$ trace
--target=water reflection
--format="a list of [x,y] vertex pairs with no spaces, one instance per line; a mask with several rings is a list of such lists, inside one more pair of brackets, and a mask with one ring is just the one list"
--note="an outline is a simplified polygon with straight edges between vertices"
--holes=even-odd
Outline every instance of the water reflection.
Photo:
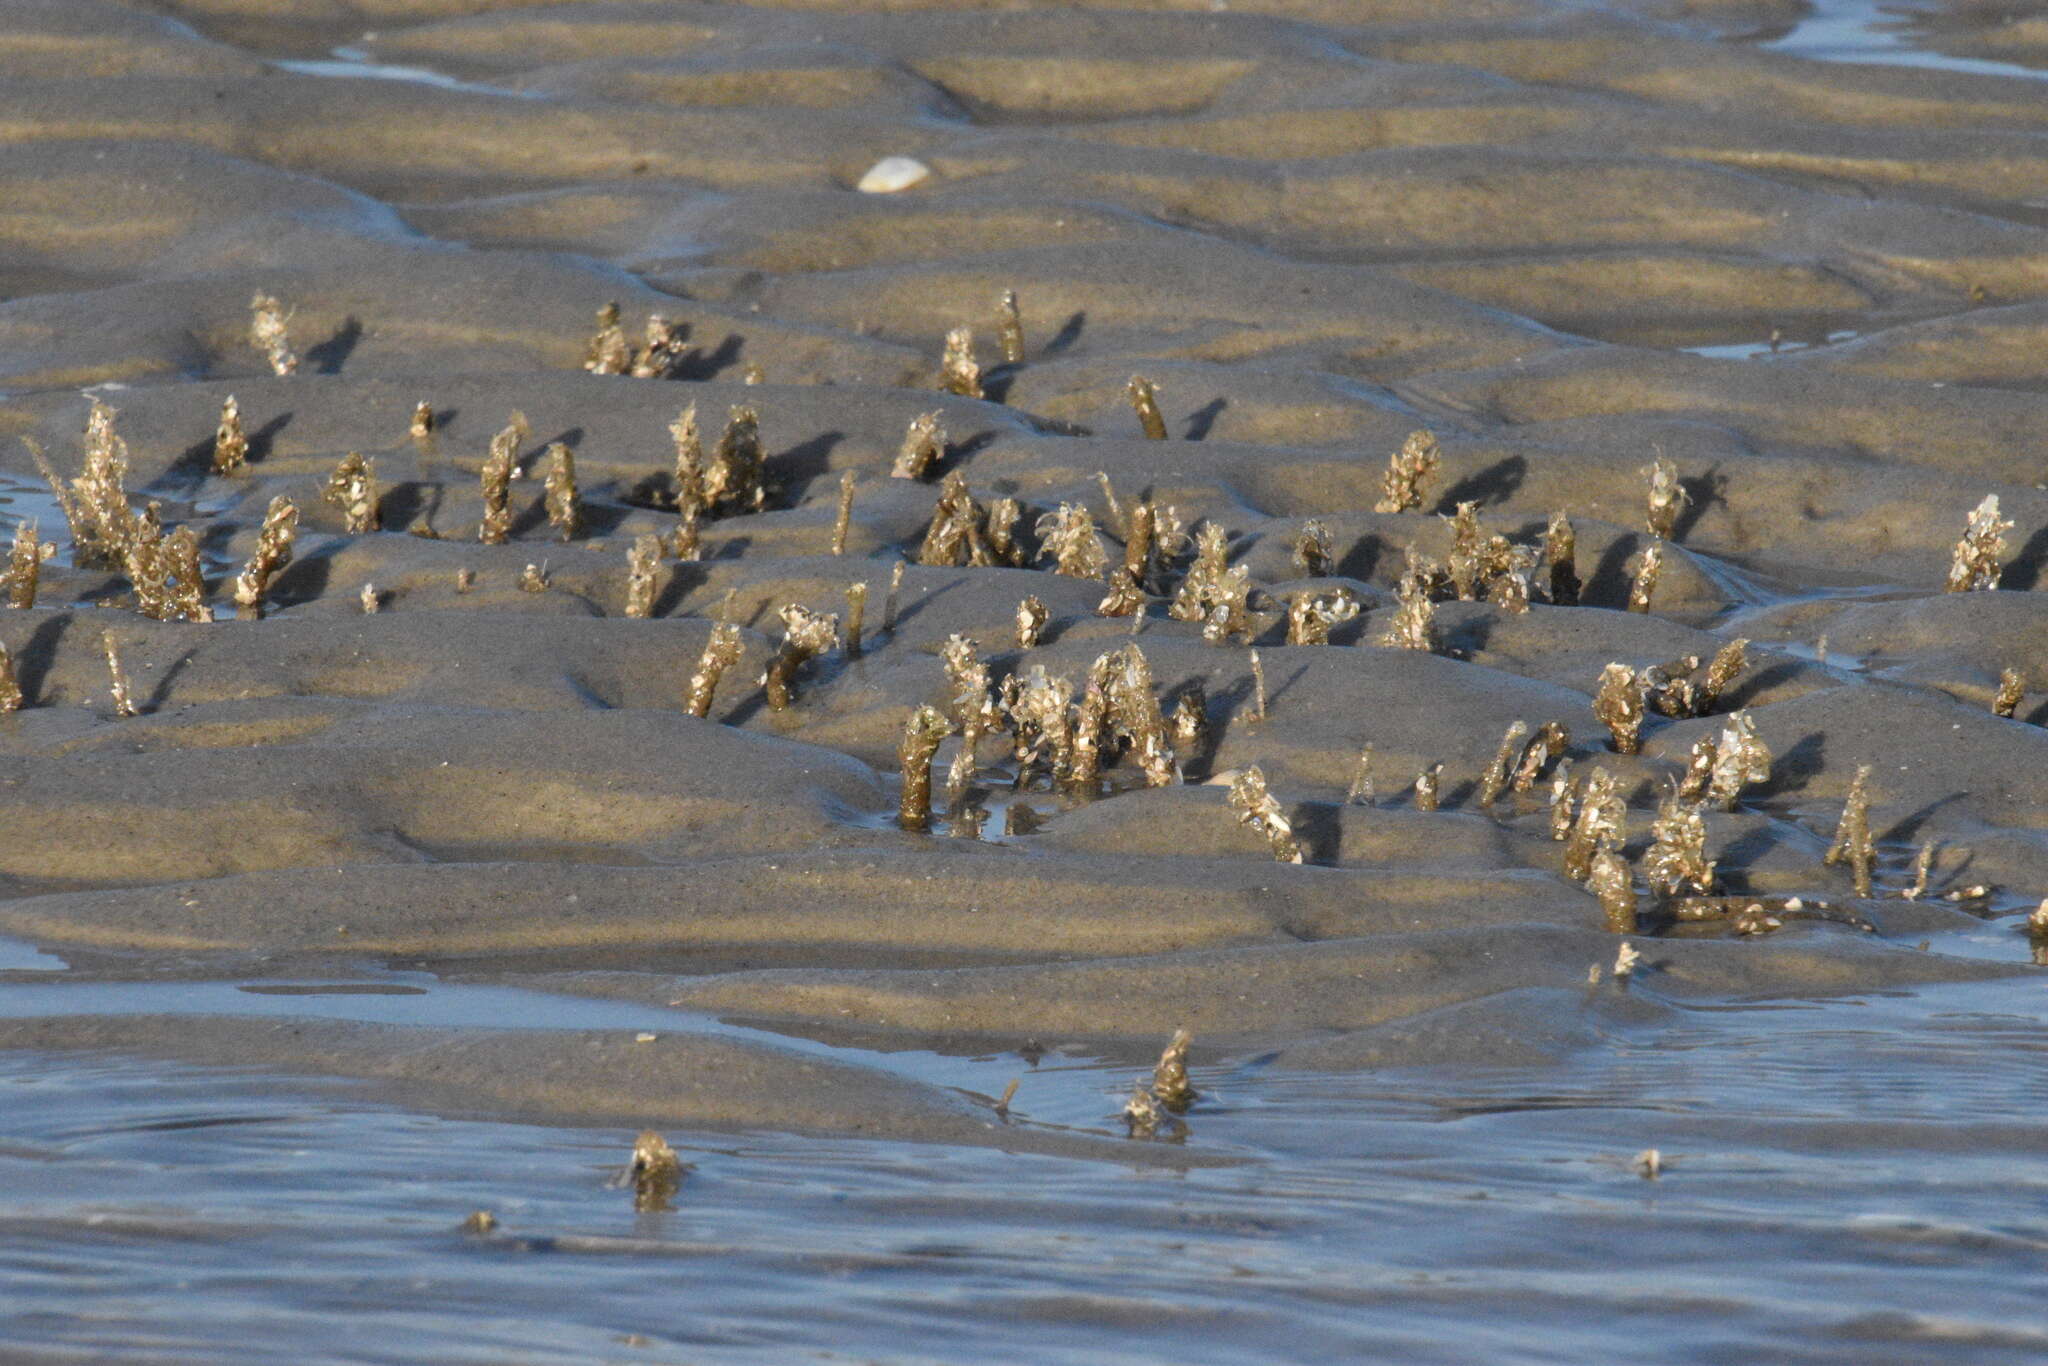
[[1913,18],[1930,12],[1923,7],[1868,0],[1809,0],[1809,14],[1784,34],[1763,44],[1766,48],[1813,60],[1857,64],[1892,65],[2040,80],[2048,77],[2048,71],[2013,63],[1957,57],[1919,47]]

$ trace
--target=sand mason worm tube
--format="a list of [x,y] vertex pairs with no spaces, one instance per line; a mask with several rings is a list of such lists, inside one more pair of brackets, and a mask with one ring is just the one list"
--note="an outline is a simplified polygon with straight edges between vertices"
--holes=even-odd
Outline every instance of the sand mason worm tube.
[[1182,692],[1168,721],[1169,737],[1174,752],[1186,761],[1208,752],[1211,734],[1208,718],[1206,692],[1198,680],[1190,683]]
[[636,1138],[627,1175],[634,1192],[635,1209],[641,1213],[666,1210],[679,1188],[682,1177],[682,1165],[673,1149],[659,1133],[647,1129]]
[[1042,517],[1035,528],[1041,542],[1040,558],[1053,558],[1056,572],[1066,576],[1097,579],[1102,578],[1108,562],[1091,514],[1080,504],[1062,503],[1057,510]]
[[698,508],[691,506],[683,509],[672,535],[669,547],[671,555],[679,561],[692,562],[699,560],[701,545],[701,525]]
[[39,588],[42,562],[48,554],[54,553],[54,546],[47,547],[40,542],[38,524],[33,520],[17,521],[9,556],[5,579],[8,604],[11,609],[34,608]]
[[1068,733],[1068,759],[1065,777],[1069,789],[1091,800],[1098,794],[1098,779],[1104,742],[1110,719],[1112,675],[1117,661],[1113,652],[1097,656],[1090,668],[1075,708],[1073,723]]
[[951,730],[951,723],[945,715],[929,705],[921,705],[908,718],[899,750],[902,786],[899,808],[899,824],[904,830],[923,831],[929,828],[931,812],[931,773],[933,762],[941,743]]
[[144,516],[137,521],[135,534],[125,544],[124,569],[135,591],[137,609],[142,615],[159,620],[168,620],[173,616],[170,569],[163,553],[163,533],[156,515],[156,504],[151,504]]
[[1710,895],[1714,888],[1715,863],[1704,856],[1706,832],[1701,806],[1681,799],[1674,793],[1662,801],[1652,827],[1654,842],[1645,857],[1645,870],[1650,889],[1668,897],[1689,890],[1700,895]]
[[412,412],[409,424],[409,437],[416,444],[425,444],[433,435],[436,428],[436,418],[431,404],[425,400],[418,400]]
[[1586,884],[1602,907],[1608,930],[1620,934],[1635,934],[1638,928],[1635,896],[1628,865],[1611,846],[1603,844],[1592,857]]
[[941,390],[964,397],[980,400],[985,397],[980,368],[973,355],[973,331],[966,327],[957,327],[947,332],[941,366]]
[[668,428],[674,447],[673,479],[675,500],[679,511],[689,514],[701,514],[708,505],[705,487],[705,464],[698,424],[696,405],[692,403],[681,410],[677,418],[670,423]]
[[1678,516],[1688,497],[1679,480],[1677,469],[1669,460],[1660,455],[1640,471],[1648,483],[1646,525],[1651,534],[1661,540],[1671,540],[1674,535]]
[[93,396],[84,433],[84,464],[80,475],[66,483],[51,466],[40,445],[27,436],[22,439],[65,517],[72,536],[74,564],[80,567],[124,569],[132,543],[140,530],[139,521],[129,504],[124,484],[128,466],[128,446],[115,429],[115,411]]
[[248,444],[236,398],[231,394],[223,402],[215,436],[211,465],[212,472],[217,475],[229,475],[239,472],[245,465],[248,449]]
[[1626,610],[1638,613],[1649,613],[1652,602],[1661,573],[1663,558],[1661,549],[1653,544],[1642,548],[1625,567],[1632,576]]
[[273,578],[291,563],[299,515],[298,509],[286,496],[271,499],[259,534],[256,550],[235,581],[234,596],[240,618],[253,620],[262,617],[264,600]]
[[2006,669],[2001,672],[1999,684],[1992,705],[1993,715],[2003,718],[2014,718],[2025,691],[2024,675],[2016,669]]
[[1128,507],[1121,519],[1124,537],[1123,569],[1141,589],[1153,576],[1157,511],[1150,502],[1140,501]]
[[795,700],[794,680],[797,670],[810,659],[835,647],[839,640],[839,617],[835,614],[818,613],[793,602],[785,606],[779,614],[785,626],[784,640],[764,672],[762,680],[770,710],[786,710]]
[[1510,614],[1526,614],[1530,609],[1530,577],[1536,562],[1535,552],[1525,547],[1511,545],[1503,536],[1495,535],[1488,539],[1484,560],[1486,600]]
[[281,377],[296,373],[299,361],[289,342],[286,313],[277,299],[259,291],[250,301],[251,319],[250,337],[254,346],[263,353],[274,375]]
[[1179,783],[1181,776],[1167,722],[1159,703],[1155,683],[1146,657],[1138,646],[1132,643],[1118,653],[1118,662],[1111,675],[1110,694],[1112,716],[1119,730],[1128,740],[1150,787],[1164,787]]
[[117,717],[128,718],[136,716],[138,712],[132,698],[129,681],[118,652],[112,632],[103,632],[102,643],[110,678],[110,692]]
[[1035,768],[1043,768],[1055,783],[1064,781],[1071,765],[1071,744],[1073,689],[1069,681],[1049,675],[1042,665],[1035,665],[1019,684],[1014,678],[1006,686],[1005,694],[1017,771],[1013,786],[1022,790]]
[[1441,779],[1443,764],[1435,762],[1419,771],[1414,784],[1414,803],[1417,810],[1428,812],[1438,811],[1440,804]]
[[955,719],[964,727],[970,723],[1000,725],[995,713],[987,664],[979,657],[976,641],[955,632],[941,647],[941,662],[947,678],[948,692]]
[[892,568],[890,583],[885,599],[884,615],[881,629],[883,633],[893,636],[896,628],[901,588],[904,580],[906,565],[904,561],[898,560]]
[[628,570],[624,615],[629,618],[652,618],[655,606],[662,553],[661,537],[650,533],[638,536],[628,552],[627,562]]
[[1461,601],[1477,600],[1483,572],[1480,529],[1476,519],[1476,501],[1461,501],[1456,504],[1454,514],[1447,518],[1452,530],[1452,547],[1446,563],[1456,597]]
[[892,466],[891,477],[924,481],[946,454],[947,436],[938,411],[919,414],[909,424]]
[[1293,545],[1293,564],[1298,576],[1312,578],[1329,576],[1332,569],[1332,553],[1330,535],[1324,523],[1317,519],[1306,520],[1297,533]]
[[1618,753],[1630,756],[1639,752],[1641,730],[1645,713],[1641,683],[1635,671],[1624,664],[1616,662],[1604,667],[1592,707],[1595,716],[1610,730],[1614,749]]
[[506,426],[491,438],[486,458],[480,467],[479,480],[483,509],[478,539],[484,544],[503,544],[508,540],[511,526],[510,487],[516,467],[518,448],[529,438],[530,430],[523,413],[515,411],[511,415]]
[[1229,567],[1227,533],[1215,522],[1204,523],[1195,537],[1195,554],[1167,611],[1175,619],[1202,622],[1204,640],[1217,645],[1234,637],[1251,637],[1252,623],[1249,616],[1250,576],[1245,566]]
[[1034,648],[1039,642],[1049,619],[1049,611],[1043,601],[1031,594],[1020,601],[1016,615],[1016,639],[1018,648],[1024,650]]
[[1439,648],[1440,643],[1435,622],[1435,606],[1429,595],[1430,568],[1421,559],[1413,547],[1406,548],[1406,568],[1397,584],[1396,593],[1399,607],[1379,641],[1382,646],[1432,652]]
[[1548,801],[1550,834],[1554,842],[1567,842],[1576,826],[1576,814],[1579,789],[1572,776],[1570,759],[1562,759],[1553,775]]
[[338,463],[324,487],[323,500],[341,509],[348,534],[362,534],[379,528],[378,499],[374,462],[357,452],[351,451]]
[[1256,765],[1240,771],[1233,779],[1229,788],[1229,801],[1240,823],[1260,833],[1267,841],[1275,859],[1280,862],[1298,864],[1304,861],[1303,850],[1293,834],[1293,828],[1279,804],[1271,795],[1262,772]]
[[630,368],[631,350],[621,323],[619,303],[612,301],[600,307],[596,314],[596,329],[586,346],[582,366],[589,373],[600,375],[623,375]]
[[1332,627],[1357,617],[1361,609],[1357,597],[1347,589],[1340,588],[1330,592],[1298,595],[1289,603],[1287,643],[1291,645],[1328,645]]
[[1516,719],[1507,728],[1493,758],[1482,775],[1477,794],[1478,805],[1483,809],[1489,809],[1509,787],[1517,760],[1522,753],[1523,743],[1530,731],[1526,721]]
[[1204,522],[1193,537],[1194,557],[1185,572],[1167,612],[1177,620],[1200,621],[1205,619],[1211,602],[1218,593],[1220,584],[1229,571],[1227,532],[1216,522]]
[[997,332],[1000,351],[1005,365],[1019,365],[1025,358],[1024,340],[1017,293],[1006,289],[1001,295],[998,303]]
[[918,564],[935,567],[955,567],[963,561],[963,551],[967,559],[972,560],[974,543],[977,539],[976,524],[979,510],[970,493],[963,476],[956,470],[948,473],[942,480],[931,520],[917,556]]
[[0,713],[10,713],[20,710],[25,702],[25,695],[19,684],[15,666],[11,655],[4,644],[0,642]]
[[688,325],[676,324],[662,314],[651,314],[645,323],[643,348],[633,359],[629,373],[636,378],[670,379],[678,377],[688,358],[687,338],[689,333]]
[[1624,841],[1626,808],[1620,796],[1615,778],[1603,768],[1596,766],[1587,780],[1579,804],[1578,814],[1569,831],[1563,869],[1567,877],[1581,882],[1590,876],[1594,854],[1604,845],[1620,845]]
[[1913,882],[1901,892],[1902,898],[1911,901],[1920,899],[1928,890],[1937,846],[1935,840],[1931,839],[1922,842],[1917,852],[1913,870]]
[[1998,497],[1994,494],[1986,496],[1970,515],[1966,529],[1955,548],[1946,588],[1949,593],[1997,589],[2001,578],[2001,560],[2006,550],[2005,533],[2013,528],[2014,523],[2001,517]]
[[1709,714],[1746,666],[1746,653],[1749,642],[1746,638],[1738,638],[1725,643],[1714,655],[1697,690],[1695,701],[1695,712],[1701,715]]
[[1186,1062],[1192,1036],[1184,1027],[1176,1030],[1155,1066],[1151,1094],[1160,1104],[1173,1113],[1184,1113],[1198,1096],[1189,1079]]
[[1133,1093],[1124,1106],[1122,1114],[1126,1124],[1128,1137],[1135,1139],[1152,1138],[1168,1120],[1166,1113],[1141,1080],[1134,1085]]
[[831,553],[835,556],[842,556],[846,553],[855,488],[856,472],[850,469],[842,474],[831,544]]
[[1576,537],[1572,525],[1563,510],[1552,513],[1544,538],[1543,559],[1548,569],[1548,599],[1554,606],[1576,606],[1579,602],[1582,585],[1576,569],[1575,557]]
[[1114,534],[1121,536],[1129,535],[1125,509],[1116,493],[1112,482],[1106,471],[1097,470],[1095,478],[1103,494],[1107,516],[1107,525]]
[[1022,513],[1021,506],[1015,498],[1005,496],[990,506],[987,515],[986,555],[988,563],[1000,566],[1023,567],[1029,562],[1025,548],[1015,540],[1015,529]]
[[212,609],[205,603],[205,586],[197,533],[188,525],[178,528],[163,540],[159,553],[168,581],[165,619],[181,619],[197,623],[213,621]]
[[1551,760],[1564,754],[1570,743],[1570,732],[1562,723],[1551,721],[1542,724],[1531,739],[1516,769],[1512,784],[1515,791],[1524,792],[1532,790]]
[[976,767],[980,739],[987,731],[1000,731],[1006,718],[996,704],[986,663],[980,658],[976,641],[956,633],[941,647],[941,660],[945,671],[952,712],[963,739],[948,779],[948,792],[955,804],[965,792]]
[[743,512],[758,512],[766,503],[765,454],[760,438],[758,412],[751,406],[737,405],[730,408],[728,422],[712,452],[703,482],[708,506]]
[[1145,563],[1138,575],[1141,583],[1156,577],[1163,585],[1175,562],[1194,547],[1194,539],[1189,534],[1177,508],[1169,504],[1159,504],[1148,500],[1142,504],[1149,514],[1150,528]]
[[573,452],[564,442],[553,442],[546,448],[547,471],[544,482],[544,498],[547,520],[563,542],[573,540],[580,530],[581,522],[580,496],[576,476]]
[[1096,615],[1104,617],[1121,617],[1142,616],[1147,599],[1127,569],[1120,566],[1110,572],[1108,583],[1109,590],[1096,606]]
[[1419,430],[1410,434],[1400,449],[1392,456],[1382,481],[1383,495],[1373,508],[1376,513],[1391,514],[1420,508],[1425,500],[1424,487],[1440,466],[1442,453],[1434,435],[1426,430]]
[[1378,640],[1382,646],[1433,653],[1439,646],[1434,604],[1424,592],[1412,587],[1405,581],[1397,591],[1399,606],[1387,629]]
[[738,663],[742,653],[742,641],[738,627],[728,621],[721,620],[715,624],[687,688],[684,709],[696,718],[707,718],[718,685],[725,672]]
[[1872,878],[1875,856],[1868,816],[1869,804],[1866,785],[1873,770],[1871,764],[1859,765],[1852,781],[1834,839],[1824,857],[1824,867],[1846,862],[1851,872],[1855,895],[1864,899],[1872,896]]
[[856,659],[862,656],[865,605],[870,587],[865,581],[848,584],[845,590],[847,605],[845,651],[848,659]]
[[1376,792],[1372,769],[1374,747],[1370,742],[1363,744],[1352,782],[1345,797],[1348,804],[1371,806],[1376,802]]
[[1744,787],[1769,781],[1772,752],[1757,735],[1752,721],[1745,710],[1731,714],[1716,744],[1707,796],[1727,810],[1733,811]]
[[1154,440],[1167,440],[1168,434],[1165,422],[1158,406],[1155,387],[1151,381],[1143,376],[1133,375],[1127,383],[1126,394],[1138,418],[1145,437]]

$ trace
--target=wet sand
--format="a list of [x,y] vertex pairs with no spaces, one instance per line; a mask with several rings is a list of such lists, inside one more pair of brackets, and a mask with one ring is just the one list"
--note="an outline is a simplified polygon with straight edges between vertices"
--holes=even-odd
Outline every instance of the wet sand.
[[[948,1163],[979,1184],[1039,1171],[1143,1224],[1154,1179],[1253,1210],[1265,1181],[1296,1289],[1321,1275],[1313,1190],[1415,1212],[1436,1180],[1520,1189],[1529,1220],[1573,1193],[1516,1163],[1568,1109],[1573,1158],[1625,1186],[1637,1149],[1690,1141],[1698,1173],[1826,1131],[1883,1172],[1869,1198],[1976,1228],[1996,1183],[1972,1167],[1952,1210],[1916,1184],[1916,1145],[1965,1151],[2012,1114],[1990,1063],[1936,1047],[1948,1009],[1997,1041],[2041,1020],[2026,914],[2047,895],[2048,492],[2048,103],[2040,23],[1960,2],[1897,17],[1842,3],[1360,4],[1333,0],[994,9],[974,3],[520,4],[475,0],[15,0],[0,31],[0,510],[54,543],[32,606],[0,610],[24,705],[0,722],[0,1050],[59,1095],[0,1143],[26,1164],[63,1128],[135,1121],[90,1078],[235,1092],[241,1075],[347,1102],[317,1129],[318,1186],[357,1220],[343,1149],[402,1114],[462,1142],[558,1154],[656,1126],[744,1183],[814,1153],[823,1187],[866,1169],[903,1188],[903,1237],[1036,1253],[987,1203],[917,1202],[911,1170]],[[898,828],[898,744],[916,707],[960,710],[941,653],[958,636],[1003,680],[1086,676],[1099,655],[1136,644],[1162,704],[1207,699],[1165,787],[1113,743],[1100,782],[1019,784],[1008,735],[984,738],[965,799],[922,831]],[[1814,1286],[1773,1307],[1744,1276],[1637,1287],[1627,1313],[1583,1283],[1430,1315],[1448,1359],[1511,1355],[1507,1324],[1641,1314],[1675,1342],[1696,1331],[1686,1295],[1740,1304],[1723,1345],[1798,1342],[1808,1359],[1907,1360],[1933,1336],[2024,1359],[2048,1324],[2015,1320],[2007,1268],[1955,1269],[1958,1323],[1883,1318],[1881,1265],[1842,1251],[1841,1320]],[[1233,1301],[1220,1249],[1141,1310],[1115,1301],[1117,1268],[1059,1262],[1057,1289],[1008,1287],[955,1321],[1043,1320],[1046,1360],[1089,1360],[1134,1328],[1188,1360],[1262,1359],[1261,1324],[1343,1351],[1405,1352],[1421,1336],[1359,1334],[1301,1295]],[[1221,645],[1167,611],[1188,557],[1156,567],[1139,617],[1100,615],[1109,585],[1034,557],[1040,515],[1085,506],[1118,564],[1139,502],[1218,529],[1254,588],[1248,629]],[[127,574],[82,555],[29,450],[76,474],[95,403],[116,409],[132,504],[195,536],[214,621],[151,619]],[[1640,921],[1620,936],[1552,834],[1548,779],[1482,803],[1481,775],[1514,721],[1565,726],[1573,774],[1615,777]],[[1515,605],[1435,591],[1436,650],[1388,648],[1409,555],[1447,562],[1461,503],[1486,534],[1535,550],[1558,511],[1577,531],[1578,602]],[[1700,814],[1721,894],[1794,914],[1690,920],[1646,882],[1658,802],[1738,710],[1773,754],[1767,777]],[[694,557],[661,556],[646,617],[630,614],[629,548],[679,529],[670,423],[694,404],[708,451],[738,405],[759,413],[764,498],[705,516]],[[1744,638],[1748,661],[1707,715],[1647,717],[1639,754],[1617,753],[1594,708],[1604,666],[1659,667]],[[1019,506],[1023,564],[919,563],[942,475]],[[1130,1085],[1183,1026],[1217,1091],[1149,1141],[1117,1116]],[[837,613],[867,584],[866,637],[804,664],[788,709],[763,695],[787,606]],[[673,379],[587,372],[593,318],[614,301],[632,345],[651,313],[687,329]],[[1943,592],[1957,538],[1987,493],[2009,521],[1997,591]],[[234,582],[280,496],[302,517],[261,619],[235,619]],[[1980,1103],[1890,1120],[1844,1080],[1877,1059],[1926,1098],[1963,1075]],[[1283,864],[1231,808],[1229,778],[1256,765],[1303,847]],[[1869,896],[1823,859],[1863,765],[1876,868]],[[1505,1153],[1461,1130],[1437,1176],[1393,1173],[1417,1125],[1485,1111]],[[506,544],[480,541],[487,448],[521,411]],[[822,1343],[768,1313],[732,1338],[657,1335],[695,1360]],[[1390,456],[1421,429],[1442,448],[1418,507],[1376,512]],[[849,1319],[847,1348],[889,1359],[932,1325],[899,1301]],[[349,452],[375,460],[377,530],[354,530],[324,487]],[[0,1211],[0,1248],[86,1237],[62,1204]],[[1320,644],[1289,644],[1288,603],[1343,590],[1361,609]],[[566,539],[549,523],[541,479],[555,442],[574,452],[581,519]],[[1592,1114],[1699,1067],[1694,1098],[1642,1125]],[[249,334],[253,294],[281,300],[298,369],[276,375]],[[146,1305],[92,1346],[138,1360],[173,1360],[217,1333],[152,1347]],[[926,479],[890,477],[907,425],[933,412],[948,444]],[[684,695],[721,621],[741,650],[701,719]],[[971,326],[985,397],[941,392],[944,337]],[[817,1270],[767,1249],[743,1274],[758,1307]],[[1502,1267],[1443,1243],[1414,1266],[1503,1292]],[[213,472],[214,425],[232,395],[250,438],[245,468]],[[1672,465],[1685,499],[1662,537],[1647,522],[1650,463]],[[854,188],[882,157],[917,157],[929,174],[893,194]],[[716,1195],[709,1244],[744,1243],[751,1197]],[[427,1164],[487,1206],[495,1158]],[[1156,384],[1166,439],[1149,439],[1124,390],[1134,373]],[[1000,357],[997,303],[1018,295],[1024,358]],[[1644,548],[1664,556],[1648,612],[1627,610]],[[674,1226],[578,1254],[675,1252]],[[1705,1222],[1687,1235],[1718,1266],[1740,1234]],[[1650,1247],[1654,1219],[1570,1231]],[[109,693],[108,640],[132,682],[133,716]],[[1327,565],[1297,561],[1308,518],[1328,533]],[[1791,1234],[1764,1253],[1794,1278],[1809,1251]],[[1013,624],[1027,595],[1048,614],[1029,646]],[[1749,1055],[1775,1120],[1746,1114]],[[2010,717],[1992,707],[2008,670],[2024,685]],[[1797,1060],[1805,1017],[1833,1030]]]

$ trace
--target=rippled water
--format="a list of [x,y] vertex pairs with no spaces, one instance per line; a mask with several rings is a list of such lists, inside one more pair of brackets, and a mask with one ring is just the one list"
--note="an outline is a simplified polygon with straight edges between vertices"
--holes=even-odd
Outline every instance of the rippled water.
[[[1693,1011],[1682,1028],[1639,1043],[1624,1037],[1530,1091],[1525,1073],[1320,1075],[1246,1065],[1200,1072],[1189,1141],[1244,1159],[1233,1167],[1175,1172],[1004,1153],[772,1135],[670,1134],[691,1171],[672,1211],[640,1214],[615,1180],[631,1135],[428,1116],[369,1102],[333,1083],[42,1054],[0,1054],[0,1261],[10,1358],[359,1361],[1107,1360],[1727,1360],[1914,1361],[1965,1348],[1971,1360],[2032,1360],[2048,1342],[2048,1317],[2029,1288],[2048,1239],[2048,1169],[2031,1116],[2048,1075],[2041,1039],[2048,989],[2032,980],[1859,1001]],[[1130,1074],[1083,1062],[1046,1081],[1089,1101],[1106,1125]],[[381,1015],[406,998],[353,995],[295,999]],[[500,1221],[488,1236],[458,1229],[478,1209]],[[1664,1171],[1646,1179],[1634,1159],[1654,1146]],[[981,1069],[1025,1070],[1012,1056]]]

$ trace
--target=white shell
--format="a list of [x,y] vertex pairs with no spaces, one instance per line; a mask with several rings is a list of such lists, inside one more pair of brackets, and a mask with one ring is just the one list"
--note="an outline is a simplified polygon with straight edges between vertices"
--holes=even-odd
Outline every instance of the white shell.
[[926,179],[931,173],[929,166],[914,158],[903,156],[888,156],[875,163],[861,178],[856,187],[860,191],[868,193],[891,193],[909,188]]

